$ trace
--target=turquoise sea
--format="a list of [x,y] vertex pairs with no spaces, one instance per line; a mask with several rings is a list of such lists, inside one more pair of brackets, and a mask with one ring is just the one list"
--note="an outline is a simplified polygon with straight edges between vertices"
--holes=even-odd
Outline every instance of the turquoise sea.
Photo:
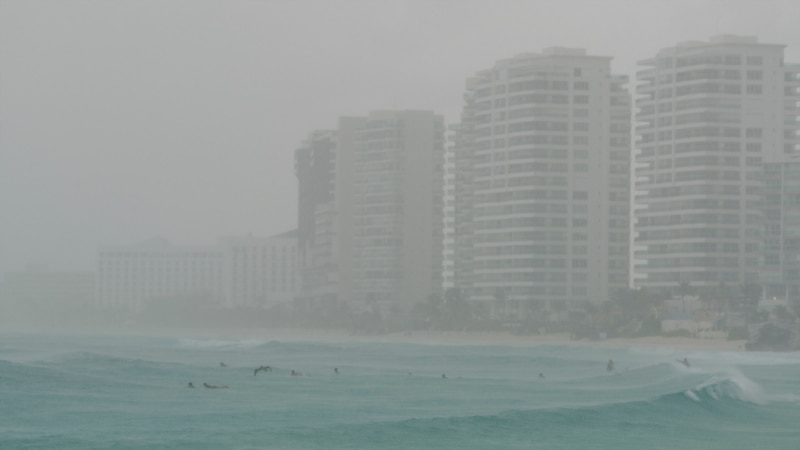
[[[291,342],[278,340],[219,340],[188,338],[0,334],[0,449],[578,449],[800,449],[800,353],[687,352],[668,349],[561,346],[510,347],[364,343]],[[272,371],[253,372],[260,365],[271,365]],[[606,372],[607,360],[615,361],[615,371]],[[218,389],[203,388],[203,383],[229,387]],[[687,356],[691,368],[675,362]],[[292,370],[302,372],[303,376],[290,376]]]

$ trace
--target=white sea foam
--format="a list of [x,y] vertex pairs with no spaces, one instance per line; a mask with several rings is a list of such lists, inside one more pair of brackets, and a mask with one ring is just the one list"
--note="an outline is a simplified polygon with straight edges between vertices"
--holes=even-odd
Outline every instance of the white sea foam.
[[725,397],[734,398],[742,401],[762,405],[768,404],[768,396],[762,387],[757,383],[744,375],[737,368],[729,368],[724,373],[712,376],[707,380],[692,389],[686,391],[687,396],[695,400],[699,400],[696,393],[702,391],[714,399],[719,399]]

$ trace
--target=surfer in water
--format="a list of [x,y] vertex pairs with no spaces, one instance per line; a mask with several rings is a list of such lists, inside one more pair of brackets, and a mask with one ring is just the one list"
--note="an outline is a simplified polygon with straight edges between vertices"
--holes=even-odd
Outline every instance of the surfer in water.
[[204,382],[203,384],[205,388],[210,389],[227,389],[230,387],[226,385],[210,385]]
[[339,373],[338,367],[336,367],[334,368],[334,372],[337,376]]
[[291,376],[301,376],[303,375],[302,372],[292,369],[291,372]]
[[189,382],[187,386],[189,388],[195,388],[195,387],[192,382]]
[[258,371],[271,372],[272,370],[273,369],[269,366],[264,366],[262,365],[254,370],[254,376],[257,375]]
[[614,364],[613,360],[610,359],[607,364],[607,370],[608,372],[612,372],[615,370],[614,365]]
[[688,358],[685,357],[683,360],[675,360],[678,362],[686,366],[686,367],[690,367],[690,362],[689,364]]

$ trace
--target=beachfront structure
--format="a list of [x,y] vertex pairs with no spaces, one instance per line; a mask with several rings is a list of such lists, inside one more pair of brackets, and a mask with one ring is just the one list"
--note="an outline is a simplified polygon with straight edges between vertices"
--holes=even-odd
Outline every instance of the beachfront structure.
[[759,270],[758,282],[763,288],[764,296],[768,299],[777,298],[792,303],[800,300],[800,161],[764,164],[764,184],[762,199],[759,203],[763,216],[763,237],[762,258]]
[[762,233],[762,219],[759,201],[763,185],[762,164],[783,161],[797,150],[797,67],[783,64],[784,45],[759,43],[754,37],[720,36],[705,42],[688,42],[661,50],[655,57],[639,62],[643,69],[637,73],[636,126],[637,136],[635,206],[636,285],[640,287],[668,290],[686,282],[699,291],[722,285],[734,286],[757,281]]
[[630,96],[626,90],[627,77],[611,74],[610,57],[588,55],[583,49],[551,48],[539,53],[524,54],[500,61],[467,80],[462,125],[455,152],[456,165],[462,172],[462,179],[456,182],[456,227],[465,227],[464,241],[455,243],[456,254],[465,267],[456,273],[457,284],[464,283],[468,297],[477,301],[508,300],[545,304],[555,301],[570,304],[607,301],[616,290],[628,287],[630,167]]
[[339,121],[336,166],[336,238],[339,249],[336,259],[340,299],[352,300],[355,306],[385,310],[409,310],[414,304],[441,290],[442,256],[442,212],[444,129],[443,118],[429,111],[403,110],[399,111],[376,111],[362,117],[342,117]]
[[[444,255],[443,289],[457,288],[464,297],[472,290],[472,257],[474,249],[473,217],[474,175],[473,170],[474,150],[469,139],[474,129],[474,108],[466,107],[463,111],[460,124],[451,126],[446,157],[445,172]],[[465,97],[465,102],[470,105],[471,99],[469,89]]]
[[223,305],[229,307],[258,307],[267,308],[272,306],[291,302],[300,291],[300,280],[297,261],[297,230],[287,232],[266,238],[251,236],[229,237],[221,239],[218,245],[222,253]]
[[223,296],[224,289],[222,275],[223,254],[220,248],[212,246],[203,247],[175,245],[163,239],[151,239],[134,245],[103,246],[99,249],[97,255],[97,287],[96,298],[97,306],[104,309],[122,309],[135,312],[142,310],[147,304],[173,299],[191,298],[202,304],[220,300]]
[[121,309],[137,313],[150,305],[167,302],[187,302],[198,306],[219,307],[267,307],[293,300],[299,289],[296,254],[297,238],[295,230],[267,238],[248,236],[221,238],[216,245],[202,246],[189,246],[175,245],[164,239],[152,239],[133,245],[103,246],[98,251],[96,305],[103,309]]
[[337,301],[336,240],[336,207],[335,202],[337,142],[337,132],[332,130],[318,130],[311,133],[299,148],[295,150],[295,172],[298,182],[298,213],[297,248],[298,268],[301,280],[301,284],[297,297],[311,306],[335,305]]
[[448,142],[444,149],[443,168],[443,190],[442,203],[443,211],[442,234],[443,238],[442,253],[442,291],[456,287],[455,276],[455,245],[457,237],[455,226],[456,198],[455,191],[456,187],[455,142],[459,129],[459,125],[451,125],[449,129]]

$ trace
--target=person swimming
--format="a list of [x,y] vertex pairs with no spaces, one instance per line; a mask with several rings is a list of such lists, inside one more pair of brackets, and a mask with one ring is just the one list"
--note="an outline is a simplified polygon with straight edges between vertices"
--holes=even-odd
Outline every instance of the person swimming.
[[292,369],[291,372],[291,376],[301,376],[303,375],[302,372]]
[[610,359],[607,364],[607,371],[610,372],[614,371],[614,364],[613,360]]
[[192,382],[189,382],[187,386],[189,388],[195,388],[195,387]]
[[220,367],[227,367],[227,366],[224,362],[220,362]]
[[538,376],[540,379],[544,379],[546,377],[543,375],[544,374],[540,372]]
[[338,367],[336,367],[334,368],[334,372],[337,376],[339,373]]

